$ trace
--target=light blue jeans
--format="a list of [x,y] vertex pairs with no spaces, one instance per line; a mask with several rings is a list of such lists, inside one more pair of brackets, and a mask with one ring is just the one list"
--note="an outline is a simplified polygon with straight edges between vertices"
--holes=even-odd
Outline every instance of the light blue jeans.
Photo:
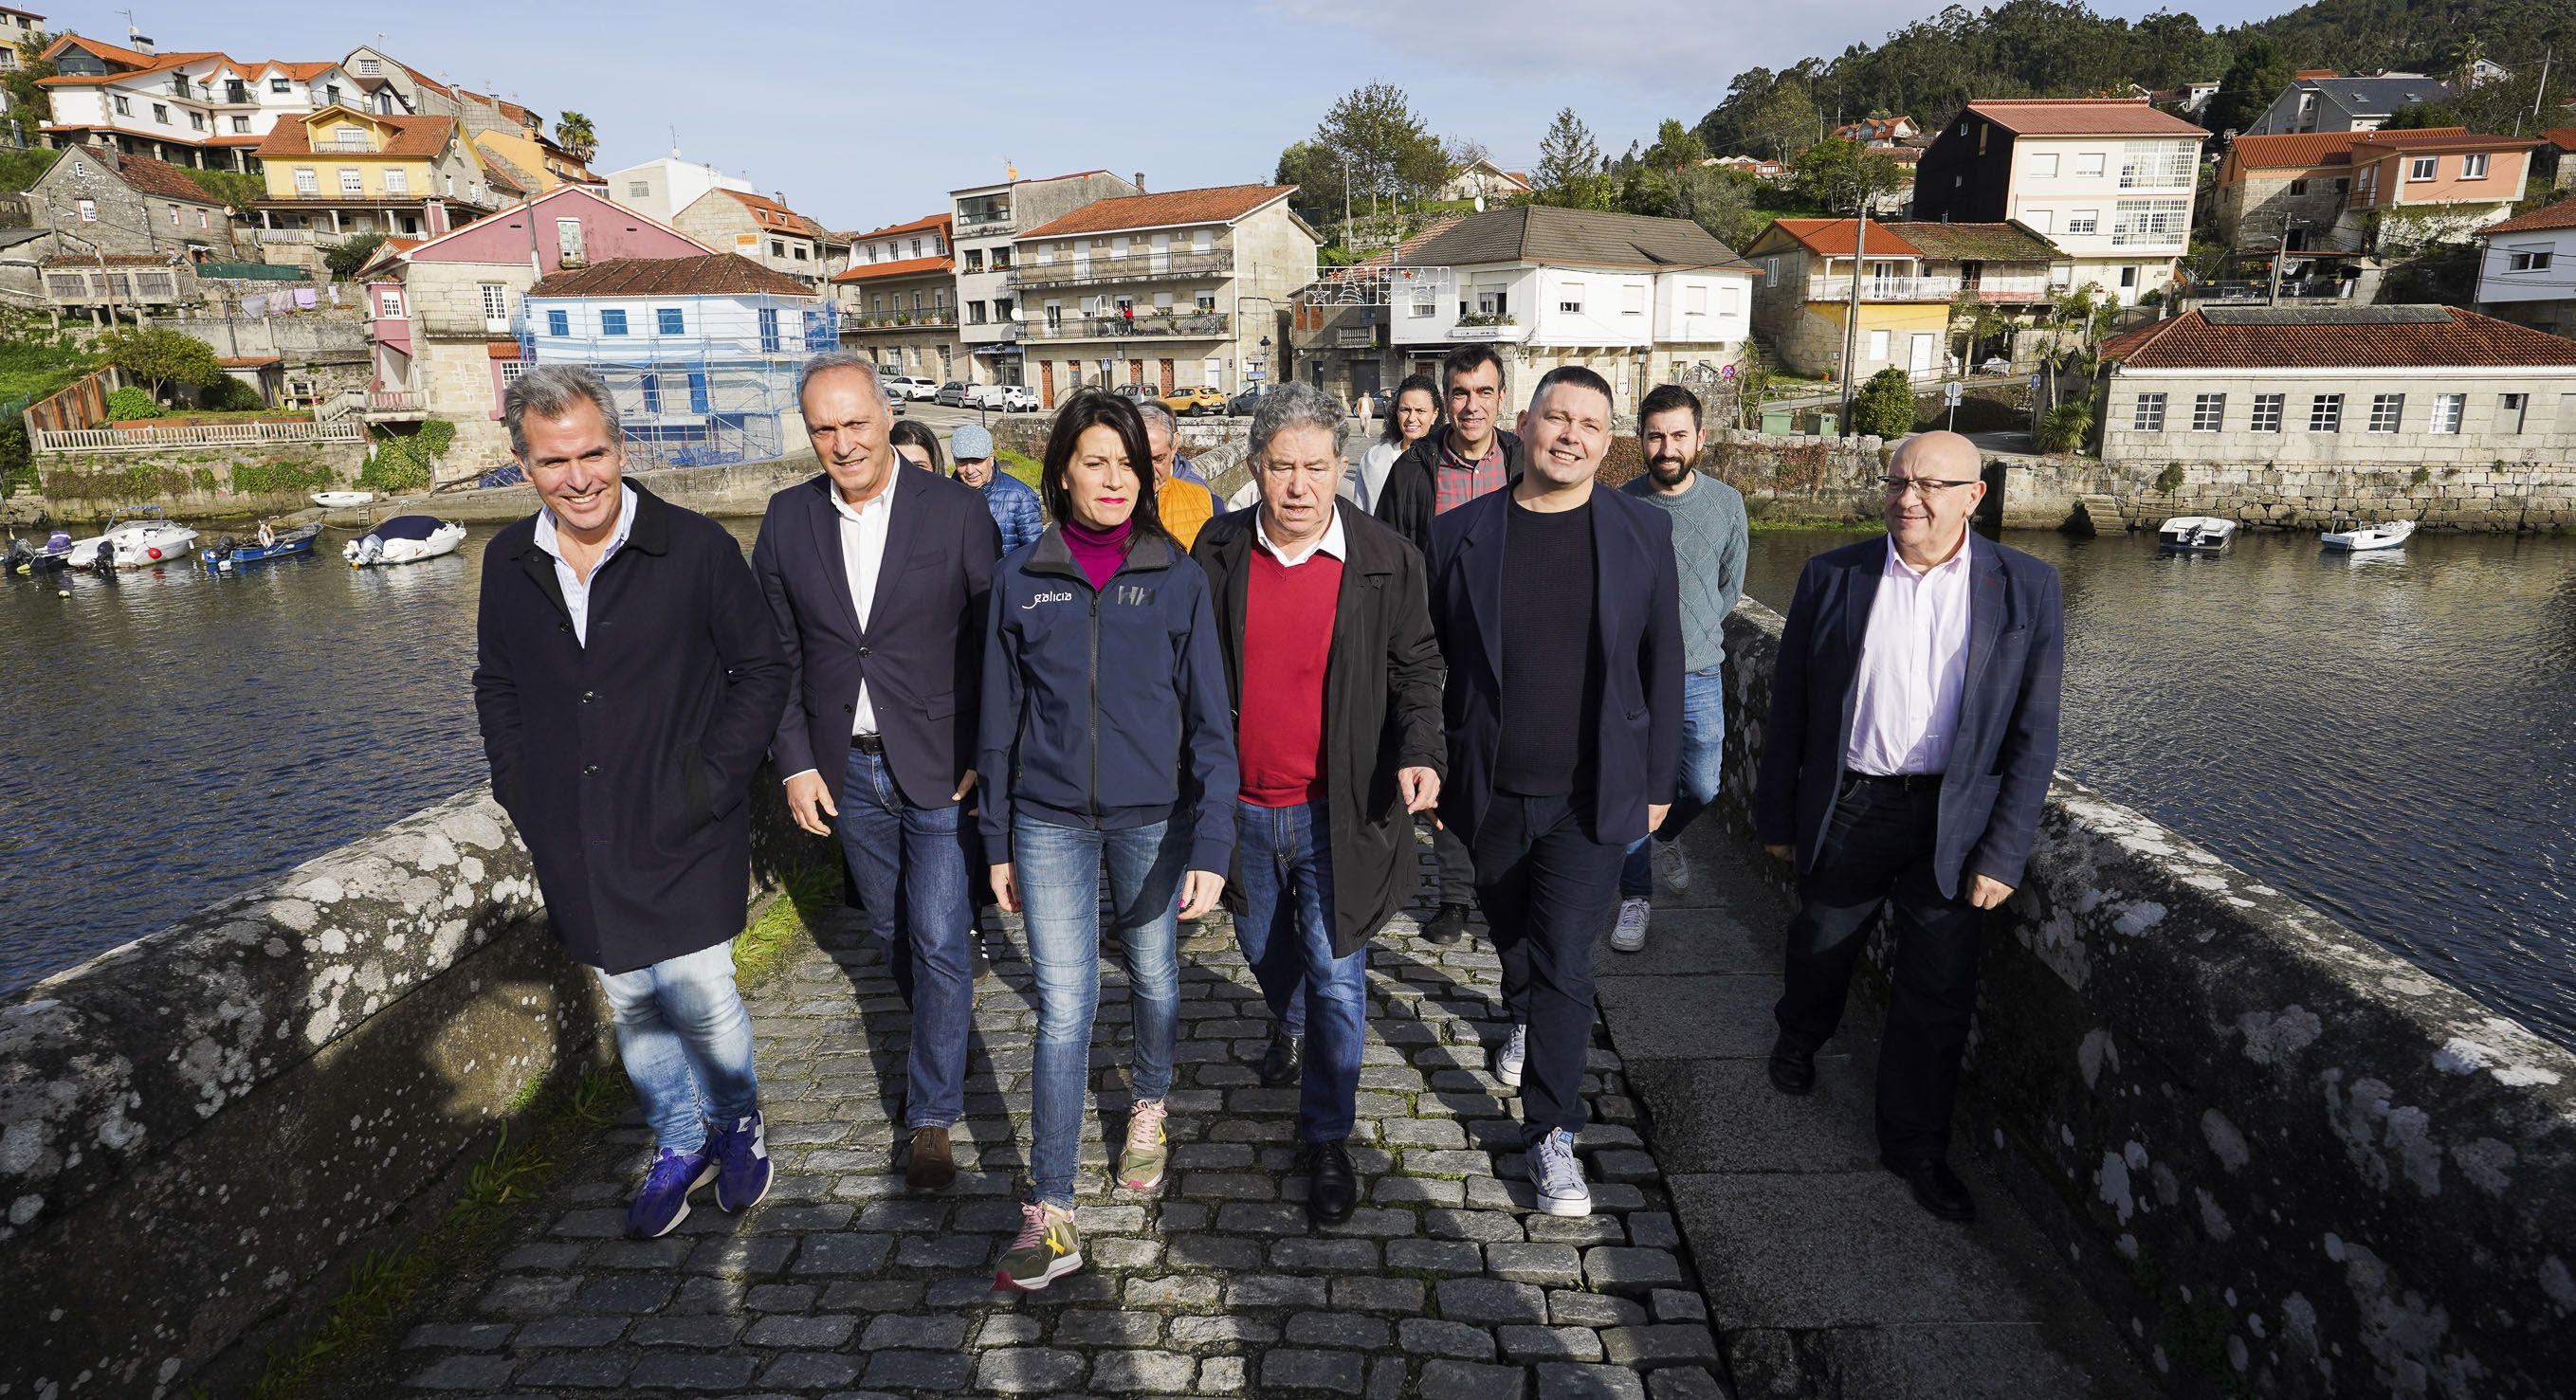
[[1012,862],[1038,987],[1040,1018],[1033,1065],[1031,1178],[1033,1201],[1071,1210],[1085,1104],[1093,1027],[1099,999],[1100,873],[1105,859],[1130,990],[1134,1039],[1131,1084],[1136,1102],[1161,1100],[1171,1088],[1178,991],[1174,898],[1189,852],[1189,834],[1167,821],[1116,832],[1058,826],[1019,816],[1014,819]]
[[729,939],[702,950],[620,974],[596,970],[612,1009],[619,1056],[661,1148],[687,1153],[699,1150],[707,1140],[707,1118],[729,1125],[757,1110],[752,1023],[736,987]]
[[1714,669],[1684,676],[1682,750],[1678,793],[1660,828],[1628,846],[1620,877],[1620,898],[1651,898],[1653,887],[1649,841],[1676,841],[1684,829],[1715,800],[1721,785],[1725,726],[1724,684],[1721,672]]

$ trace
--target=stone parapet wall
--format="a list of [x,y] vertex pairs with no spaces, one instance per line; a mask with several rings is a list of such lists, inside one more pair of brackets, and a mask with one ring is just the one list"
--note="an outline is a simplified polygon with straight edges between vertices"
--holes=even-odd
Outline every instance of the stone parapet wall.
[[[52,518],[69,521],[103,520],[119,507],[159,503],[179,522],[202,526],[212,520],[235,520],[311,509],[310,492],[343,487],[354,481],[368,451],[366,443],[325,442],[250,446],[205,446],[138,452],[42,454],[35,461]],[[277,489],[234,489],[257,481],[261,475],[305,483]]]
[[[0,1002],[0,1313],[15,1320],[0,1359],[0,1395],[179,1395],[212,1363],[235,1376],[246,1368],[226,1352],[271,1322],[301,1312],[504,1123],[528,1090],[601,1057],[606,1014],[593,977],[561,956],[547,930],[528,854],[488,790],[478,787]],[[756,883],[767,883],[815,844],[790,835],[774,781],[754,781]]]
[[2427,528],[2504,532],[2576,529],[2576,463],[2341,467],[2305,464],[2237,466],[2184,463],[2106,463],[2080,457],[2007,458],[2002,521],[2011,528],[2059,528],[2083,509],[2092,529],[2152,528],[2170,515],[2203,514],[2285,529],[2320,529],[2357,518],[2421,520]]
[[[1982,988],[1962,1106],[1969,1146],[1987,1156],[2116,1325],[2175,1395],[2529,1397],[2564,1394],[2576,1356],[2576,1057],[2148,818],[2061,777],[2053,787],[2025,884],[1986,924]],[[1781,627],[1778,615],[1748,600],[1728,622],[1726,772],[1720,811],[1745,833]]]

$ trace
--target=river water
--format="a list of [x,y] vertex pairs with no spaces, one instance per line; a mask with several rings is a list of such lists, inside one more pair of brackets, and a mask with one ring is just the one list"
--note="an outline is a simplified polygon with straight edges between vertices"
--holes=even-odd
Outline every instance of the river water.
[[[2576,1045],[2576,912],[2576,541],[2484,536],[2421,537],[2397,557],[2321,556],[2311,535],[2249,535],[2224,559],[2159,559],[2147,538],[2016,534],[2009,540],[2063,569],[2070,612],[2063,767],[2562,1042]],[[0,992],[33,982],[483,779],[468,686],[483,528],[456,555],[423,564],[355,572],[329,557],[258,566],[234,578],[175,568],[108,581],[59,575],[0,584],[0,708],[8,737],[0,794]],[[1784,610],[1803,559],[1852,536],[1816,531],[1756,534],[1748,591]]]

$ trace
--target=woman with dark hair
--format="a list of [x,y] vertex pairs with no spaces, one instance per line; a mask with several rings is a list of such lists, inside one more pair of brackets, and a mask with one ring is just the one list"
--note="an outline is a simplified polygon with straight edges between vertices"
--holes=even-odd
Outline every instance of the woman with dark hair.
[[1348,493],[1359,510],[1374,512],[1380,490],[1396,459],[1440,424],[1440,395],[1437,383],[1427,375],[1415,373],[1402,380],[1390,401],[1379,440],[1369,447],[1354,470]]
[[940,474],[944,472],[942,449],[934,431],[922,423],[908,418],[896,423],[888,434],[888,441],[898,456],[908,465]]
[[1083,1264],[1072,1212],[1093,1024],[1099,996],[1099,876],[1105,857],[1131,995],[1133,1106],[1113,1174],[1120,1187],[1147,1191],[1160,1184],[1168,1158],[1165,1100],[1171,1086],[1178,997],[1175,892],[1195,919],[1217,903],[1233,846],[1237,772],[1228,686],[1206,577],[1159,525],[1144,421],[1130,401],[1085,389],[1060,408],[1042,458],[1041,496],[1055,525],[995,566],[984,669],[978,771],[984,783],[980,822],[1000,907],[1023,912],[1041,1008],[1034,1055],[1030,1200],[1024,1203],[1024,1230],[997,1266],[996,1287],[1035,1291]]

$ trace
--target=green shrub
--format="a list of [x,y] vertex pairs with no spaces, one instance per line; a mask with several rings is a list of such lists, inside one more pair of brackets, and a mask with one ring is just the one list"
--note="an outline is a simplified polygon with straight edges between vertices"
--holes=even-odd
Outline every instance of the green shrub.
[[1864,383],[1853,404],[1853,426],[1856,433],[1888,439],[1901,437],[1913,431],[1916,415],[1915,395],[1907,373],[1902,369],[1892,367],[1879,371]]
[[2082,402],[2066,402],[2052,409],[2044,417],[2037,436],[2037,444],[2043,452],[2060,453],[2078,451],[2089,437],[2093,423],[2090,404]]
[[2158,491],[2169,496],[2177,492],[2186,479],[2185,469],[2178,463],[2169,463],[2159,475],[2155,484]]
[[258,410],[267,406],[261,392],[241,379],[226,375],[222,381],[206,390],[202,397],[200,407],[208,411],[235,412]]
[[334,474],[327,465],[299,460],[279,460],[235,465],[231,470],[229,489],[236,493],[254,494],[291,493],[299,494],[327,488],[334,484]]
[[358,474],[358,485],[368,489],[390,492],[424,489],[434,481],[434,462],[453,444],[454,424],[437,418],[426,421],[416,433],[385,438]]
[[111,421],[151,419],[162,415],[162,411],[149,390],[137,385],[129,385],[110,392],[105,402],[106,417]]

